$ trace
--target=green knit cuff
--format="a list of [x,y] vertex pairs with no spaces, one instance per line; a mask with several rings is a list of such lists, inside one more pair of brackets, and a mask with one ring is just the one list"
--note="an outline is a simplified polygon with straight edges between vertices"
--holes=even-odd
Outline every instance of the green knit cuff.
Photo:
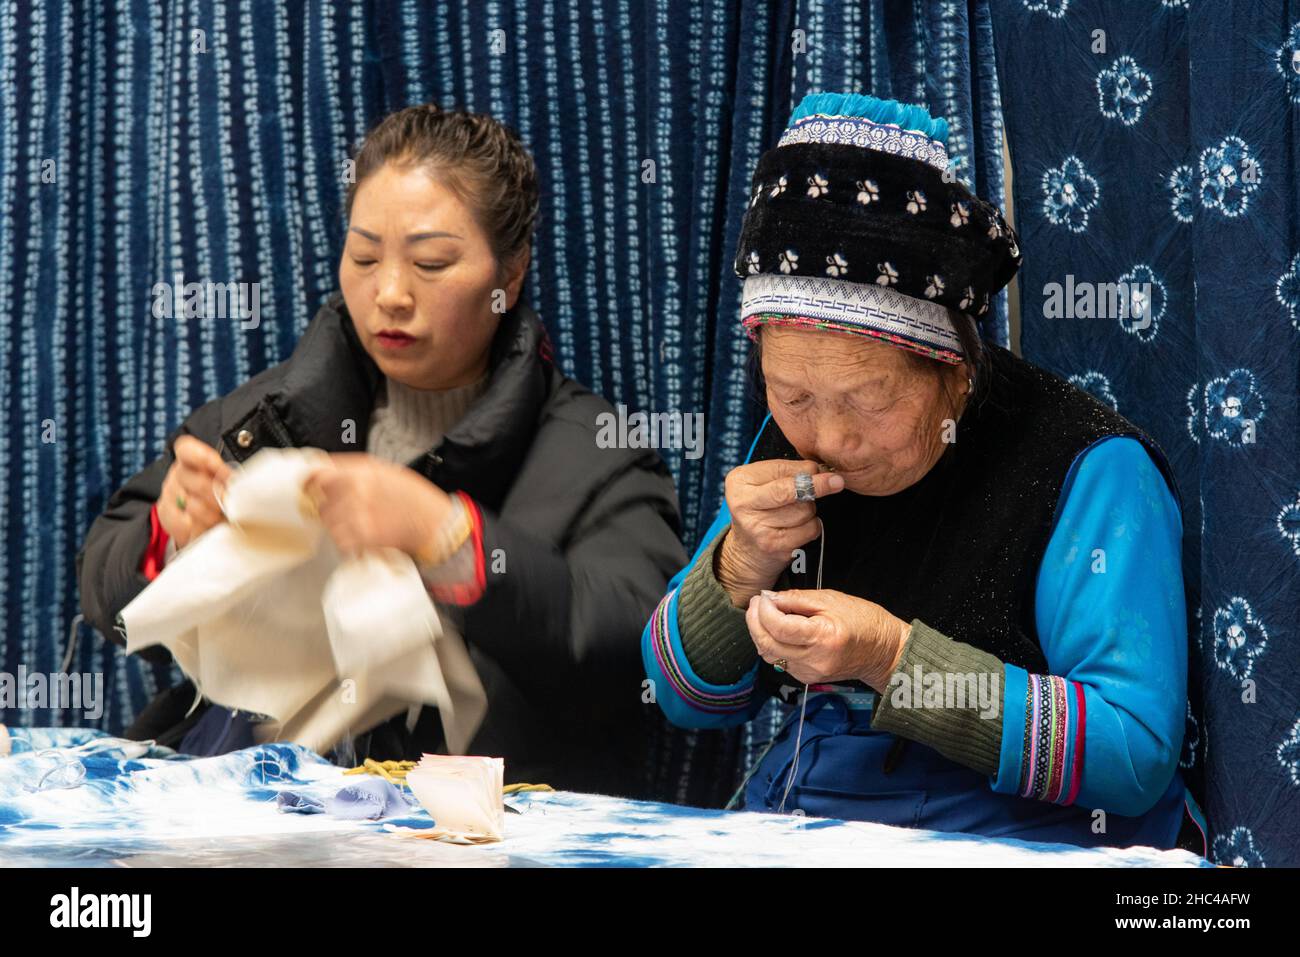
[[730,528],[728,524],[703,552],[684,578],[677,599],[678,628],[687,662],[697,677],[712,685],[733,685],[752,669],[758,657],[745,620],[745,611],[734,606],[728,593],[718,581],[714,572],[715,552]]
[[925,744],[952,760],[988,776],[996,776],[1000,762],[1002,731],[1002,701],[1005,685],[1003,664],[997,657],[965,643],[954,641],[914,618],[904,652],[882,695],[878,697],[871,723],[873,730],[888,732]]

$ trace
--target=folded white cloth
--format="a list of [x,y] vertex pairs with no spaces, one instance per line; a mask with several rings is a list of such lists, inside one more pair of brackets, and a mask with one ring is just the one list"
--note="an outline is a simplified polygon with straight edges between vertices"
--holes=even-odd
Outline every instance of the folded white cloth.
[[453,756],[424,754],[419,762],[407,774],[405,779],[415,797],[431,816],[439,833],[471,840],[502,840],[504,828],[504,812],[503,791],[504,763],[502,759],[476,756]]
[[122,611],[128,653],[155,644],[165,645],[202,694],[219,705],[269,716],[273,721],[257,726],[261,739],[292,741],[320,752],[397,714],[425,703],[438,707],[450,752],[465,753],[486,712],[486,695],[459,633],[444,626],[411,558],[396,549],[377,549],[346,559],[337,552],[302,488],[309,474],[330,460],[318,449],[262,449],[231,474],[221,505],[227,520],[202,534],[165,564],[158,576]]

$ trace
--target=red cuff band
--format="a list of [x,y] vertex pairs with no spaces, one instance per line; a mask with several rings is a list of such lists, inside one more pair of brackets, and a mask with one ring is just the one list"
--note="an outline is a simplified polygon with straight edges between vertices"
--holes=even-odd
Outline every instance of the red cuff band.
[[481,513],[475,501],[466,493],[460,491],[453,493],[461,499],[470,517],[471,523],[470,542],[472,542],[474,571],[472,580],[461,582],[428,586],[430,593],[436,601],[463,606],[472,605],[481,598],[485,590],[485,563],[483,541],[483,522]]
[[151,508],[150,517],[150,526],[151,530],[150,541],[143,558],[140,568],[141,573],[151,582],[157,576],[163,568],[169,535],[160,523],[156,502]]

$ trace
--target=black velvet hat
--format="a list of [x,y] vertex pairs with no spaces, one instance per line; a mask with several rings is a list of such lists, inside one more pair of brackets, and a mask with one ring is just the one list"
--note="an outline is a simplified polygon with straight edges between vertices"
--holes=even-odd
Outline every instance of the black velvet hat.
[[922,108],[862,95],[819,93],[804,97],[777,146],[763,154],[755,171],[735,263],[736,274],[745,279],[741,319],[752,337],[762,323],[779,322],[867,335],[947,362],[959,362],[963,355],[947,309],[956,309],[978,319],[988,311],[992,296],[1009,282],[1022,262],[1017,236],[999,211],[946,173],[947,122],[932,117]]

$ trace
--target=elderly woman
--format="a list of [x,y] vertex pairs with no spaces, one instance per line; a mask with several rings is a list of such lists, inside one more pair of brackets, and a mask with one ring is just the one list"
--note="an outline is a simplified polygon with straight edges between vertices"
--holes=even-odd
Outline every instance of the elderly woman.
[[[487,714],[469,750],[504,757],[509,778],[632,795],[640,791],[644,731],[636,637],[670,573],[684,561],[673,481],[655,451],[600,447],[597,421],[612,408],[553,365],[544,328],[522,296],[539,196],[533,159],[513,131],[489,116],[424,105],[392,113],[369,133],[356,159],[336,294],[323,305],[286,361],[194,411],[169,438],[164,453],[117,491],[90,530],[77,562],[86,619],[110,637],[119,612],[175,554],[223,518],[214,493],[233,467],[264,447],[315,447],[334,454],[306,483],[333,542],[343,554],[381,546],[403,550],[415,559],[444,624],[463,635],[487,694]],[[189,714],[196,689],[188,682],[157,697],[127,732],[203,755],[250,744],[257,717],[206,704]],[[407,759],[447,746],[436,708],[396,714],[374,727],[354,727],[355,758]]]
[[1083,392],[978,337],[975,323],[1021,263],[1016,237],[999,212],[944,174],[946,125],[921,109],[858,95],[817,94],[802,101],[781,141],[760,159],[735,264],[744,281],[742,321],[752,337],[770,411],[745,461],[727,475],[724,506],[689,564],[676,575],[643,633],[643,659],[665,715],[680,727],[713,728],[748,722],[774,693],[795,707],[736,797],[746,808],[1076,844],[1175,846],[1184,822],[1185,788],[1177,769],[1184,727],[1187,629],[1180,563],[1181,509],[1163,453],[1139,429]]

